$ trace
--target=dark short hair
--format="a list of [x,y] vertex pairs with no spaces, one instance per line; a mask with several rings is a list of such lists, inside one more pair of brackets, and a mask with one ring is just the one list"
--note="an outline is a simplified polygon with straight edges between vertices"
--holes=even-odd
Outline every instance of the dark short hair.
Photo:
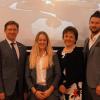
[[63,35],[62,38],[64,38],[64,34],[66,34],[68,32],[72,32],[74,34],[76,42],[78,38],[78,32],[76,28],[72,26],[70,26],[66,27],[63,31]]
[[100,18],[100,11],[97,11],[95,12],[91,15],[90,20],[93,16],[94,17]]
[[16,29],[19,29],[19,24],[17,22],[13,21],[9,21],[5,24],[4,29],[5,31],[8,25],[14,25],[18,28]]

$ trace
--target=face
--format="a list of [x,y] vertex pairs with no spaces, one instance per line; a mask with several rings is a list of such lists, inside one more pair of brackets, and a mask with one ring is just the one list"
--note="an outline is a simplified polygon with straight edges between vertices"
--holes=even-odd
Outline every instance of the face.
[[16,25],[12,24],[13,25],[8,25],[5,30],[6,36],[10,41],[15,41],[16,37],[18,33],[18,27],[17,29]]
[[91,31],[93,34],[98,34],[96,33],[100,32],[100,18],[94,17],[93,16],[90,20],[89,25],[89,27]]
[[64,34],[64,38],[63,39],[66,47],[71,47],[76,44],[74,43],[76,42],[74,34],[72,32],[68,32]]
[[39,37],[38,41],[38,45],[40,50],[46,50],[47,44],[47,39],[45,35],[44,34],[40,34]]

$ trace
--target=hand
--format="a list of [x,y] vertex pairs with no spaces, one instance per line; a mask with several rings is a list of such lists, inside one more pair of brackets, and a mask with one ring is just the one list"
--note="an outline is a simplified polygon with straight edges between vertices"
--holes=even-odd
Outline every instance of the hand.
[[38,100],[43,100],[44,96],[43,97],[43,92],[35,89],[35,87],[32,87],[31,89],[33,94],[35,95]]
[[45,98],[44,93],[41,91],[37,90],[35,94],[36,98],[40,100],[44,100]]
[[27,100],[28,96],[28,95],[25,91],[24,96],[24,100]]
[[65,86],[64,85],[60,85],[59,90],[62,94],[67,94],[67,90]]
[[100,96],[100,86],[99,84],[96,88],[96,94]]
[[5,98],[5,94],[6,93],[2,92],[0,94],[0,100],[4,100]]
[[50,86],[50,88],[44,92],[44,94],[45,98],[49,97],[52,93],[54,91],[54,87],[52,86]]
[[36,91],[35,87],[32,87],[31,90],[33,94],[35,94],[37,90]]

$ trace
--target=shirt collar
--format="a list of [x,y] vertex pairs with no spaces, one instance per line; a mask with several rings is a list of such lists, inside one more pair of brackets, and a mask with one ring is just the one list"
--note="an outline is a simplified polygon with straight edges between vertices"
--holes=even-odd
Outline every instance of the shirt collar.
[[[13,41],[10,41],[7,37],[6,39],[9,44],[9,46],[12,42]],[[16,41],[13,42],[14,43],[16,44]]]
[[100,32],[97,34],[96,34],[92,39],[90,34],[89,39],[89,40],[94,41],[96,41],[99,36],[100,36]]

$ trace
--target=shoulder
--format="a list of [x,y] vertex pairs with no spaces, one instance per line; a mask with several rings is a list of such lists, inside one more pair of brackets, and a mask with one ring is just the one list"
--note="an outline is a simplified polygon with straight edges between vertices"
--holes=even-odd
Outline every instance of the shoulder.
[[21,46],[25,46],[25,45],[19,42],[16,43]]
[[78,52],[82,52],[83,48],[84,47],[75,47],[75,50]]
[[27,47],[23,44],[19,42],[17,42],[17,45],[21,47],[25,48]]
[[96,46],[96,47],[100,47],[100,42],[98,42]]
[[84,48],[86,46],[89,41],[89,38],[86,38],[84,42]]
[[83,47],[75,47],[74,52],[78,55],[83,55]]
[[64,47],[62,47],[57,51],[57,55],[60,56],[62,51]]
[[58,60],[58,56],[57,52],[53,52],[53,58],[52,56],[53,61]]
[[6,40],[2,40],[1,42],[0,40],[0,45],[7,43],[7,41]]
[[7,42],[8,41],[4,40],[0,42],[0,48],[4,47],[7,43]]
[[53,52],[53,58],[57,57],[57,52]]
[[27,52],[26,46],[21,43],[17,42],[17,45],[20,50],[24,53],[26,54]]
[[97,41],[96,47],[100,47],[100,35],[99,38]]

